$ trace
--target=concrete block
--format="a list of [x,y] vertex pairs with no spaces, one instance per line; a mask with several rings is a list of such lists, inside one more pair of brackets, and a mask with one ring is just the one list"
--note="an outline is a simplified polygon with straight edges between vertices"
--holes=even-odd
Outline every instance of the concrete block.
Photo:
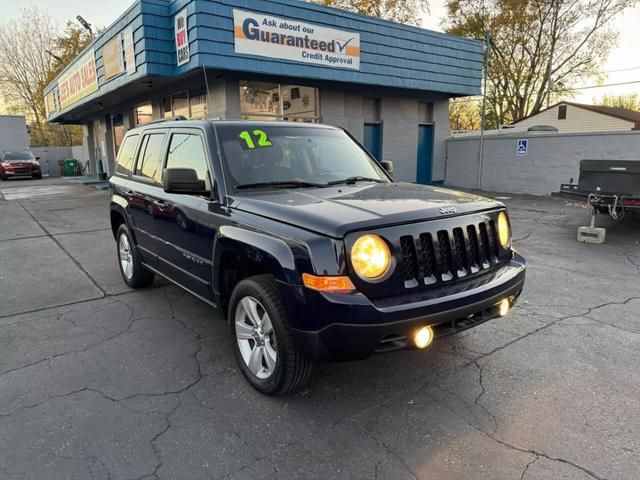
[[606,235],[606,229],[602,228],[586,226],[582,226],[578,228],[577,239],[580,242],[598,244],[604,243]]

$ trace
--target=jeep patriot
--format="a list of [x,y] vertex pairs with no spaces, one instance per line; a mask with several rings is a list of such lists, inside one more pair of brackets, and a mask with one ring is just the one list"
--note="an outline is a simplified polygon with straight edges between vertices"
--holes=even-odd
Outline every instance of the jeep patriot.
[[118,264],[125,283],[134,289],[148,286],[158,274],[218,309],[227,320],[233,349],[241,371],[253,387],[266,394],[283,394],[305,383],[315,361],[355,360],[406,348],[426,348],[435,338],[453,334],[506,314],[520,296],[525,280],[525,260],[512,249],[509,217],[503,204],[496,201],[439,187],[392,181],[392,163],[376,161],[347,131],[331,126],[282,122],[227,121],[189,121],[179,119],[156,122],[128,131],[118,154],[116,172],[110,180],[110,220],[117,246]]

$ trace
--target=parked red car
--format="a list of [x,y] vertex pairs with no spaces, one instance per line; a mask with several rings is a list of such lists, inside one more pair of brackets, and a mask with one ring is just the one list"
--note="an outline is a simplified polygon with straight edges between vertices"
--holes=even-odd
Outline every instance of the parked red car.
[[35,157],[28,149],[23,151],[3,151],[0,155],[0,180],[6,180],[10,178],[18,178],[29,177],[38,179],[42,178],[42,173],[39,161],[39,157]]

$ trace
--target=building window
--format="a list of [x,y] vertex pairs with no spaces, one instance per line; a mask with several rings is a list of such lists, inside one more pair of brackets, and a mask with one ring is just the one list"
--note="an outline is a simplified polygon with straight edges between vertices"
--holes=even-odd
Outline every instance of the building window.
[[178,116],[183,116],[190,119],[203,119],[207,118],[207,97],[206,92],[200,91],[190,92],[184,91],[162,98],[163,118]]
[[294,85],[286,85],[273,83],[246,81],[240,81],[240,101],[242,118],[246,120],[284,120],[296,122],[315,122],[319,121],[318,106],[318,90],[313,87]]
[[150,101],[146,103],[138,106],[134,108],[134,118],[136,126],[140,126],[148,123],[152,121],[152,106]]
[[189,109],[189,97],[187,92],[182,92],[172,95],[173,116],[182,116],[186,118],[190,118]]
[[195,119],[203,119],[207,118],[207,99],[206,92],[197,92],[190,94],[189,102],[190,106],[190,118]]
[[565,120],[567,117],[567,106],[565,105],[560,105],[558,108],[558,120]]

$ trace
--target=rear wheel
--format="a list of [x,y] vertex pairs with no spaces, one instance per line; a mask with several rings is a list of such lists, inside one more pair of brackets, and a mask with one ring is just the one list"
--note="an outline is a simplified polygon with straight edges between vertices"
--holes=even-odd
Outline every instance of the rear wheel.
[[311,373],[312,364],[299,350],[295,344],[293,338],[275,280],[271,275],[259,275],[244,280],[236,286],[231,297],[229,313],[229,322],[234,352],[243,374],[254,388],[267,395],[274,395],[286,393],[306,383]]
[[154,279],[154,274],[143,266],[140,255],[133,241],[128,227],[124,223],[119,226],[117,233],[117,249],[120,271],[123,279],[128,286],[132,288],[141,288],[151,285]]

